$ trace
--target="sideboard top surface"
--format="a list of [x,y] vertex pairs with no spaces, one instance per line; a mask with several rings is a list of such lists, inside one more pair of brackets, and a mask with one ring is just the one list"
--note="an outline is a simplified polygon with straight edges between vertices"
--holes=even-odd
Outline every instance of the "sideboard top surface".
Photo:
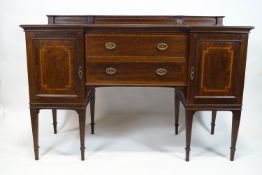
[[205,30],[226,31],[228,32],[233,30],[240,32],[249,32],[254,27],[250,26],[223,26],[223,20],[224,16],[106,16],[76,15],[47,15],[48,20],[48,24],[30,25],[19,25],[26,30],[44,30],[48,29],[57,30],[63,29],[75,30],[98,29],[102,28],[105,29],[120,28],[118,29],[132,28],[136,28],[139,30],[147,29],[168,30],[180,30],[184,31],[188,30],[192,31],[196,30],[200,30],[205,31]]

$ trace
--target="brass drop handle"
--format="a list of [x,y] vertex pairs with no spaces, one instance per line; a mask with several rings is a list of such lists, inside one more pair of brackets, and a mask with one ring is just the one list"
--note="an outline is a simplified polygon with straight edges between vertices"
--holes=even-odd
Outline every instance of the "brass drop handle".
[[157,68],[159,69],[155,69],[157,70],[155,71],[157,75],[162,76],[167,74],[167,70],[163,68]]
[[193,80],[194,80],[195,74],[195,70],[193,66],[192,65],[190,72],[190,79]]
[[167,50],[168,46],[169,45],[163,42],[160,43],[158,43],[156,47],[157,47],[158,50],[162,51]]
[[81,81],[83,78],[83,68],[84,67],[80,66],[78,68],[78,76]]
[[105,73],[109,75],[112,75],[117,73],[117,69],[113,67],[109,67],[105,69]]
[[112,50],[116,48],[117,46],[117,44],[113,42],[106,42],[105,44],[105,48],[109,50]]

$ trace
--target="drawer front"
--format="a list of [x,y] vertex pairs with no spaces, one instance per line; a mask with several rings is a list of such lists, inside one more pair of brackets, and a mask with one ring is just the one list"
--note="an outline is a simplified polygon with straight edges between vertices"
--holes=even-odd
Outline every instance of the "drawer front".
[[97,56],[101,59],[101,55],[104,58],[110,57],[125,56],[151,56],[151,59],[154,59],[155,56],[157,60],[161,56],[174,58],[179,57],[186,58],[187,42],[187,35],[184,34],[164,35],[149,34],[145,35],[134,35],[128,34],[130,35],[112,34],[86,34],[86,58],[92,57],[93,58]]
[[102,62],[94,61],[88,61],[86,67],[86,84],[89,85],[150,85],[173,86],[173,85],[180,86],[184,86],[186,81],[185,74],[186,70],[185,69],[185,63],[183,62],[123,62],[118,62],[106,61]]

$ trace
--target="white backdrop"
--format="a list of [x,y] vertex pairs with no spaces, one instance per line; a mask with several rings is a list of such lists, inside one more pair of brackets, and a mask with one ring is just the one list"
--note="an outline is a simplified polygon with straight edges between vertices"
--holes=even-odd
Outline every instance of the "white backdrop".
[[[262,170],[258,163],[262,161],[261,117],[262,83],[262,66],[261,62],[262,52],[261,44],[262,40],[262,0],[218,0],[214,1],[208,0],[185,0],[181,1],[173,0],[94,0],[65,0],[61,1],[47,0],[36,1],[32,0],[0,0],[0,141],[0,174],[13,174],[25,172],[29,174],[35,171],[45,174],[49,172],[56,172],[68,174],[78,170],[81,173],[106,174],[170,174],[181,171],[185,173],[196,172],[217,174],[224,170],[223,174],[244,173],[248,171],[252,174],[259,174]],[[224,25],[251,25],[256,27],[250,34],[246,72],[244,101],[236,161],[232,163],[228,161],[231,121],[231,114],[226,112],[219,112],[217,122],[216,135],[211,137],[208,132],[210,120],[210,113],[202,112],[197,114],[192,137],[192,146],[191,163],[183,162],[184,152],[183,107],[181,113],[181,131],[179,136],[174,136],[173,121],[173,89],[165,88],[102,88],[97,90],[96,111],[96,123],[97,131],[93,137],[89,133],[89,125],[87,125],[87,142],[86,161],[82,163],[79,158],[77,120],[74,112],[64,111],[59,113],[59,133],[55,138],[52,134],[50,111],[45,111],[40,113],[40,160],[37,164],[33,159],[33,154],[28,102],[28,90],[24,31],[17,26],[21,24],[47,24],[47,14],[82,15],[221,15],[225,16]]]

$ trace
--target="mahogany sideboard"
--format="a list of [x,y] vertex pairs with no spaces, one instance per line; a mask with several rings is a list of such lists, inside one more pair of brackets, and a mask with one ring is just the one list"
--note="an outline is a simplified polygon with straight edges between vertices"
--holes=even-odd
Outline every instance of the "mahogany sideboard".
[[249,32],[254,27],[248,26],[223,26],[223,16],[80,16],[48,15],[48,25],[20,25],[25,30],[26,40],[30,102],[30,109],[34,146],[35,159],[39,160],[38,125],[38,115],[40,109],[52,109],[54,133],[57,133],[57,109],[72,109],[78,113],[79,120],[81,160],[84,160],[85,138],[86,106],[90,101],[91,115],[91,133],[94,133],[95,88],[111,86],[135,86],[168,87],[175,88],[175,131],[178,135],[179,105],[181,101],[185,108],[186,154],[186,161],[189,161],[190,146],[193,116],[196,111],[212,111],[211,134],[214,133],[215,120],[217,111],[232,111],[232,130],[230,160],[234,160],[236,145],[241,113],[248,39]]

